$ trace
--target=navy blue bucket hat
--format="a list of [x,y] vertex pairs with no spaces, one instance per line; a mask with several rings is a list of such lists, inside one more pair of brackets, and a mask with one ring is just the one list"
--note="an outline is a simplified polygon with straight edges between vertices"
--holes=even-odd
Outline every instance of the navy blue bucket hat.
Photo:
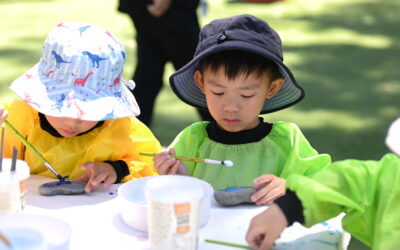
[[179,98],[186,103],[197,108],[203,109],[207,109],[206,99],[204,95],[194,82],[194,73],[198,68],[199,61],[209,55],[227,50],[243,50],[263,56],[277,64],[283,77],[285,82],[280,91],[273,97],[265,102],[261,114],[269,113],[286,108],[295,104],[304,98],[304,90],[297,82],[293,75],[283,62],[282,43],[278,33],[275,31],[264,21],[251,15],[240,15],[227,18],[219,19],[215,20],[204,26],[199,35],[199,42],[193,59],[180,69],[173,74],[169,78],[172,89]]

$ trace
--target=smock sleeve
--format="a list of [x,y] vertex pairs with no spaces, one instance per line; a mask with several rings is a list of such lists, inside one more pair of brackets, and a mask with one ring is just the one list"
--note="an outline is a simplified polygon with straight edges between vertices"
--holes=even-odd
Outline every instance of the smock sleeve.
[[154,168],[154,165],[152,157],[142,156],[138,153],[143,152],[153,152],[158,153],[162,150],[161,146],[159,142],[148,127],[144,124],[135,118],[131,118],[137,120],[131,124],[131,130],[129,134],[129,138],[126,143],[129,150],[124,150],[125,154],[119,158],[124,161],[128,164],[129,171],[129,175],[125,176],[122,181],[123,182],[142,177],[149,176],[158,175]]
[[310,226],[336,216],[341,212],[345,212],[346,214],[342,222],[344,229],[374,249],[397,249],[400,243],[400,229],[399,225],[400,217],[400,158],[392,154],[387,154],[379,161],[370,161],[348,160],[336,162],[318,172],[311,178],[297,174],[291,175],[287,180],[287,188],[295,192],[301,201],[304,211],[305,225]]
[[[2,103],[8,112],[8,117],[7,119],[14,128],[25,138],[26,138],[29,132],[38,120],[37,112],[33,109],[27,104],[23,101],[18,99],[10,103]],[[18,151],[18,159],[24,159],[23,155],[25,151],[25,146],[17,136],[6,126],[5,129],[5,137],[4,158],[11,158],[14,146]]]
[[292,174],[299,174],[307,176],[310,176],[317,172],[321,169],[327,166],[331,163],[331,159],[330,155],[326,154],[320,154],[314,149],[296,124],[292,123],[280,123],[276,125],[280,127],[277,133],[279,137],[286,138],[281,142],[281,146],[287,153],[287,158],[281,173],[280,177],[286,178]]

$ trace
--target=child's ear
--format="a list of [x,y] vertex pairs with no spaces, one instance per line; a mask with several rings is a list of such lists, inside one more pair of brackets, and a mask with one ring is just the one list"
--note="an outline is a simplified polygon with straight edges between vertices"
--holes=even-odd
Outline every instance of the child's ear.
[[274,80],[270,83],[270,84],[266,94],[266,99],[271,99],[275,94],[279,92],[284,83],[284,79],[282,78],[278,78]]
[[198,88],[203,92],[204,92],[204,81],[203,74],[198,70],[196,70],[194,74],[194,80]]

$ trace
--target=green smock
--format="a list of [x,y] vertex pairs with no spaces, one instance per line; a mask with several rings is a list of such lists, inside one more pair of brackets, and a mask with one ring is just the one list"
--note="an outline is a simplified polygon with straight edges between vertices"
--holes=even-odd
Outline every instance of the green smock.
[[291,174],[296,173],[307,176],[312,174],[331,163],[330,156],[326,154],[318,154],[301,132],[297,125],[289,122],[280,122],[274,123],[271,130],[266,136],[255,142],[229,145],[214,141],[209,138],[206,129],[208,122],[197,122],[187,127],[178,135],[170,146],[176,150],[176,154],[178,155],[219,160],[231,160],[235,164],[231,167],[193,162],[183,162],[188,168],[190,175],[206,181],[212,185],[214,189],[222,189],[230,187],[245,186],[253,186],[252,180],[255,178],[265,174],[271,174],[285,178]]
[[375,250],[389,250],[400,249],[400,158],[393,154],[387,154],[379,161],[347,160],[336,162],[317,173],[311,178],[296,174],[289,177],[286,183],[287,188],[295,192],[301,202],[304,209],[305,225],[310,226],[336,216],[342,212],[346,213],[342,221],[343,228],[352,235]]
[[[128,166],[130,174],[122,179],[123,182],[136,178],[153,175],[157,175],[151,158],[139,155],[139,152],[161,152],[161,146],[159,142],[148,128],[135,117],[129,117],[110,120],[106,120],[103,125],[94,129],[87,133],[70,138],[56,137],[41,128],[38,112],[22,100],[16,100],[9,105],[5,105],[9,115],[7,119],[45,158],[60,175],[67,176],[72,180],[76,179],[86,172],[80,168],[82,165],[90,161],[94,162],[113,161],[124,160]],[[17,148],[19,153],[18,158],[26,161],[30,168],[31,174],[55,177],[43,164],[33,152],[25,147],[23,143],[6,126],[5,133],[5,141],[4,156],[11,158],[13,146]]]

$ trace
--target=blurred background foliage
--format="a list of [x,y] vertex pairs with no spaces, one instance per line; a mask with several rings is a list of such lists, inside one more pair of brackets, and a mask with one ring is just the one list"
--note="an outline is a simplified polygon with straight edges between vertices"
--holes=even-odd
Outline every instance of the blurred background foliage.
[[[297,123],[311,143],[320,153],[330,153],[335,160],[348,158],[369,159],[378,159],[388,151],[384,144],[385,135],[388,127],[393,120],[400,115],[400,0],[289,0],[272,3],[248,3],[237,0],[208,0],[208,12],[204,15],[204,9],[199,8],[199,15],[202,26],[214,19],[241,14],[253,14],[266,21],[280,34],[283,41],[285,62],[306,90],[306,98],[300,103],[288,109],[264,116],[267,121],[287,120]],[[126,46],[128,58],[124,74],[125,79],[131,79],[136,59],[135,55],[134,28],[126,15],[116,12],[117,0],[0,0],[0,29],[2,35],[0,41],[0,102],[10,101],[16,96],[7,88],[13,80],[38,62],[43,42],[50,30],[60,22],[73,21],[92,23],[106,28],[119,38]],[[199,119],[194,109],[180,101],[172,92],[168,84],[168,77],[174,70],[169,64],[165,76],[165,85],[157,100],[154,123],[151,128],[164,146],[168,146],[179,131]]]

